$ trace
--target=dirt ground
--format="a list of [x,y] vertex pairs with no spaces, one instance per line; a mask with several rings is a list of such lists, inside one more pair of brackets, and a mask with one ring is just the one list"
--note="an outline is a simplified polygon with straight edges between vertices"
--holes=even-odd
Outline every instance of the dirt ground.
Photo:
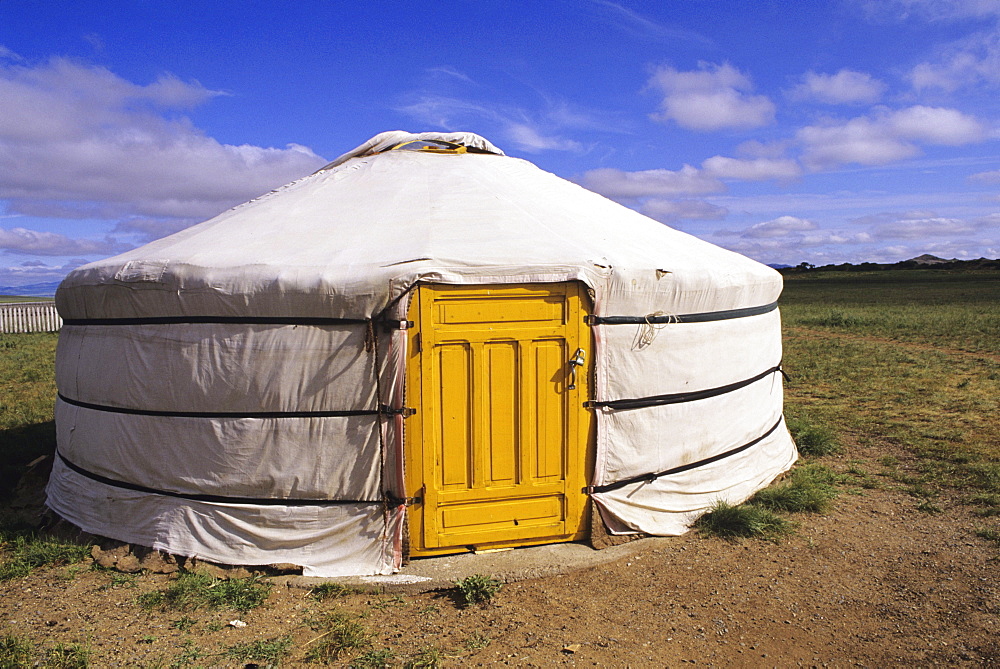
[[[462,607],[454,590],[409,594],[390,591],[352,594],[318,602],[288,577],[273,577],[274,586],[265,605],[243,614],[230,611],[146,611],[136,604],[137,594],[168,586],[170,575],[145,573],[131,576],[87,566],[55,567],[0,585],[0,632],[29,636],[39,649],[77,642],[89,648],[92,667],[261,666],[224,655],[236,644],[289,636],[293,643],[281,666],[298,666],[317,639],[314,623],[330,610],[354,614],[371,633],[372,648],[392,650],[395,666],[437,658],[443,666],[592,666],[629,667],[699,665],[721,667],[1000,666],[1000,560],[996,544],[977,537],[973,529],[982,523],[957,501],[939,497],[940,515],[919,512],[916,499],[888,486],[843,492],[828,515],[797,515],[798,532],[778,544],[759,541],[729,542],[692,533],[678,538],[649,542],[622,559],[562,575],[507,583],[487,606]],[[850,462],[882,456],[853,447]],[[833,456],[822,460],[836,469],[846,468],[847,458]],[[228,625],[236,618],[248,623],[244,628]],[[346,666],[353,656],[345,654],[339,662]]]

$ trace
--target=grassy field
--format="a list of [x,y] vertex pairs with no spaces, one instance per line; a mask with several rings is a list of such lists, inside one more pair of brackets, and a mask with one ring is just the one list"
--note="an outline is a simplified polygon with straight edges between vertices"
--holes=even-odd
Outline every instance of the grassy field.
[[54,333],[35,333],[31,334],[0,334],[0,500],[4,497],[21,476],[26,465],[42,454],[53,453],[55,441],[53,415],[55,396],[54,359],[58,335]]
[[1000,514],[1000,310],[1000,272],[960,273],[910,270],[868,273],[818,272],[789,277],[781,304],[785,331],[785,366],[793,381],[788,388],[786,414],[830,427],[844,443],[875,447],[886,454],[874,462],[857,464],[858,477],[872,483],[871,475],[905,486],[926,510],[933,511],[936,498],[944,493],[957,494],[985,516]]
[[0,295],[0,303],[23,302],[35,302],[54,301],[54,298],[46,297],[33,297]]

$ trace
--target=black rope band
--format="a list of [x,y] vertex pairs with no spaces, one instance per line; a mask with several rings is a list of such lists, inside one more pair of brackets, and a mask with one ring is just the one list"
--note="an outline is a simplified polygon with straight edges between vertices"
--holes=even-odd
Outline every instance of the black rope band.
[[760,373],[751,378],[723,386],[704,390],[681,393],[666,394],[642,398],[601,401],[589,401],[584,403],[584,408],[606,408],[618,411],[681,403],[714,397],[746,387],[776,372],[784,373],[779,364]]
[[324,326],[351,325],[367,324],[367,319],[330,318],[314,317],[250,317],[196,316],[165,316],[163,317],[126,318],[97,318],[63,319],[64,325],[101,326],[148,325],[181,324],[235,324],[258,325],[301,325]]
[[401,415],[405,418],[415,413],[414,409],[405,407],[397,409],[383,405],[378,409],[326,411],[247,412],[195,412],[148,410],[95,404],[68,398],[58,393],[57,398],[68,404],[91,410],[121,414],[160,417],[189,418],[242,419],[319,418],[389,415]]
[[258,498],[235,497],[218,495],[176,492],[157,489],[129,482],[109,478],[89,471],[70,461],[56,449],[56,455],[65,465],[74,472],[92,480],[110,486],[133,491],[200,502],[265,506],[324,506],[347,505],[351,504],[360,505],[382,504],[384,500],[342,500],[320,499]]
[[675,315],[623,316],[587,316],[584,321],[589,325],[632,325],[686,323],[707,322],[740,318],[764,314],[776,310],[779,304],[776,301],[765,305],[728,310]]
[[765,439],[777,430],[784,420],[782,415],[775,424],[761,436],[743,445],[708,458],[660,472],[641,475],[599,486],[590,486],[584,490],[589,494],[602,493],[617,490],[632,484],[643,482],[650,483],[662,477],[673,475],[704,466],[735,455],[752,447]]

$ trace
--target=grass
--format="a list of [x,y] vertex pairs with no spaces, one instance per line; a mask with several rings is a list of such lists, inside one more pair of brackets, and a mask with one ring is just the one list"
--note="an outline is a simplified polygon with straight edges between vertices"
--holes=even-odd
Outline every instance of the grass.
[[307,661],[327,663],[358,652],[369,650],[372,644],[372,635],[356,617],[338,611],[327,614],[314,630],[322,632],[319,636],[307,643],[310,647],[306,655]]
[[[1000,272],[975,272],[893,271],[873,273],[805,272],[805,278],[789,277],[781,303],[785,334],[785,367],[793,379],[786,393],[786,413],[833,431],[835,440],[876,448],[886,478],[904,489],[917,485],[933,490],[967,495],[1000,492],[1000,391]],[[914,497],[923,512],[936,513],[937,502]]]
[[822,456],[835,454],[841,452],[841,446],[833,429],[802,416],[791,415],[786,417],[786,424],[801,454],[807,456]]
[[42,538],[31,533],[9,532],[0,532],[0,582],[26,576],[34,569],[43,567],[70,564],[81,561],[89,554],[90,546]]
[[291,637],[281,636],[268,639],[236,644],[228,648],[224,654],[228,659],[245,664],[250,663],[258,664],[263,663],[267,666],[276,666],[289,654],[292,644]]
[[12,669],[31,666],[31,658],[33,654],[33,645],[30,639],[24,636],[11,634],[7,633],[0,637],[0,669]]
[[404,663],[404,669],[435,669],[441,666],[445,659],[444,653],[439,649],[432,647],[425,647]]
[[712,508],[710,512],[700,517],[695,523],[695,527],[708,536],[716,536],[727,539],[751,538],[775,541],[790,533],[794,526],[790,521],[761,506],[748,504],[740,505],[731,505],[720,500]]
[[310,596],[319,601],[341,597],[356,593],[355,589],[336,582],[325,582],[312,587],[309,592]]
[[244,612],[260,606],[267,598],[272,585],[256,576],[242,579],[217,579],[204,574],[187,573],[182,575],[163,591],[154,591],[142,594],[137,597],[137,603],[144,608],[151,609],[159,607],[184,611],[190,611],[202,608],[222,608]]
[[0,639],[0,669],[20,669],[30,667],[42,667],[46,669],[85,669],[90,666],[92,652],[89,645],[77,643],[58,643],[51,647],[42,651],[36,656],[36,650],[31,640],[21,635],[5,634]]
[[41,665],[47,669],[86,669],[90,664],[91,651],[89,647],[76,643],[68,644],[58,643],[53,647],[45,652]]
[[385,667],[393,667],[397,658],[396,653],[390,649],[370,649],[356,657],[350,662],[351,669],[381,669]]
[[25,471],[28,464],[40,456],[53,454],[55,446],[55,431],[53,417],[56,392],[54,372],[55,347],[59,336],[55,333],[36,333],[32,334],[0,334],[0,499],[9,493]]
[[808,464],[793,469],[785,482],[760,490],[748,503],[771,511],[790,512],[805,512],[822,513],[829,509],[832,501],[838,494],[835,486],[836,474],[827,467],[814,464]]
[[502,583],[498,580],[494,578],[480,574],[475,574],[468,577],[456,581],[456,585],[464,600],[466,606],[472,606],[478,604],[484,604],[488,602],[499,592],[502,587]]
[[852,273],[822,271],[787,276],[781,303],[785,323],[792,327],[802,326],[832,331],[863,332],[868,335],[909,342],[933,342],[937,345],[972,351],[998,352],[1000,348],[1000,272],[990,271],[969,272],[930,270],[908,270]]

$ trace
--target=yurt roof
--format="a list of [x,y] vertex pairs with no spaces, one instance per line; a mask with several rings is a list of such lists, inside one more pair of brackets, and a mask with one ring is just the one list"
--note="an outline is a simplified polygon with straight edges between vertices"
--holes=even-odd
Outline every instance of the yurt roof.
[[[324,295],[325,315],[336,317],[371,317],[416,280],[483,282],[581,279],[591,284],[618,269],[657,271],[686,277],[686,282],[780,284],[780,278],[770,268],[671,228],[520,159],[508,157],[482,137],[468,133],[387,133],[380,134],[317,172],[185,230],[114,257],[77,268],[63,283],[56,298],[64,318],[121,317],[201,313],[226,316],[259,313],[294,316],[316,313],[316,294]],[[441,147],[445,150],[405,150],[415,142]]]

